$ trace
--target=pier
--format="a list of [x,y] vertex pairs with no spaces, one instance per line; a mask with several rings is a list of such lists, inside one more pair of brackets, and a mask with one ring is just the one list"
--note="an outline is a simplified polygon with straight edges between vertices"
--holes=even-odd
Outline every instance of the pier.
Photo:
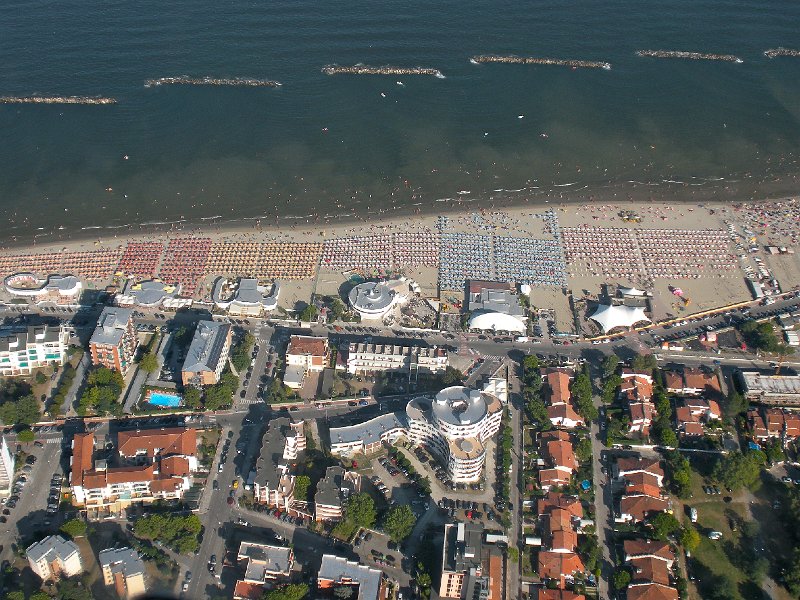
[[0,98],[0,104],[60,104],[83,105],[103,105],[116,104],[117,100],[115,98],[105,97],[61,96],[26,96],[22,97],[8,96],[4,96]]
[[800,57],[800,50],[783,48],[783,47],[773,49],[769,49],[764,52],[764,55],[771,59],[777,57]]
[[736,56],[727,54],[721,54],[705,53],[682,51],[652,50],[639,50],[635,54],[640,57],[669,58],[676,58],[696,60],[711,60],[740,63],[744,63],[742,59]]
[[178,76],[174,77],[166,77],[145,80],[144,87],[151,87],[165,85],[184,85],[207,86],[256,87],[279,87],[283,85],[280,82],[271,80],[250,78],[220,78],[206,77],[198,78],[186,76]]
[[610,62],[598,61],[577,60],[548,58],[526,57],[521,57],[510,55],[480,55],[474,56],[469,60],[474,64],[491,63],[551,65],[564,66],[575,68],[599,68],[607,70],[611,70],[611,66]]
[[437,69],[422,67],[410,67],[384,66],[375,67],[371,66],[358,64],[353,66],[328,65],[322,68],[322,73],[328,75],[348,74],[363,75],[428,75],[440,78],[444,78],[442,72]]

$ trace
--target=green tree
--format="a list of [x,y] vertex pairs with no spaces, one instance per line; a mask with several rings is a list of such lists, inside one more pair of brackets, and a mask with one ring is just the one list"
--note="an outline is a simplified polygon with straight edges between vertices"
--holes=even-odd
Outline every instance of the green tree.
[[536,395],[528,398],[526,406],[530,419],[540,425],[543,429],[545,425],[550,426],[552,425],[549,419],[547,408],[542,399]]
[[511,562],[516,563],[519,561],[519,550],[515,547],[508,547],[507,551],[508,557],[508,558]]
[[366,528],[372,528],[376,521],[376,511],[373,499],[369,494],[363,492],[354,495],[349,498],[346,503],[345,510],[346,518],[353,523],[358,526]]
[[655,539],[666,540],[668,536],[678,531],[681,526],[677,519],[671,514],[664,512],[660,512],[650,519],[650,524]]
[[208,410],[217,410],[230,404],[232,399],[232,392],[225,386],[219,383],[208,387],[205,391],[205,408]]
[[800,547],[795,547],[792,551],[791,557],[786,568],[784,579],[787,588],[794,597],[800,596]]
[[665,456],[666,460],[666,476],[670,490],[681,498],[689,498],[691,491],[691,468],[688,459],[677,450],[673,450],[668,452]]
[[653,354],[637,354],[632,361],[632,368],[636,371],[651,371],[657,367],[657,362]]
[[34,441],[35,435],[31,429],[24,429],[18,432],[17,439],[20,443],[29,443]]
[[761,445],[769,461],[773,463],[779,462],[785,460],[785,454],[780,440],[776,439],[770,439],[769,441]]
[[183,396],[184,404],[188,407],[192,409],[199,409],[202,405],[202,395],[200,390],[195,387],[189,386],[185,388]]
[[90,590],[77,578],[71,578],[58,581],[56,587],[58,600],[93,600],[93,596]]
[[416,522],[416,518],[409,506],[404,504],[392,507],[387,513],[384,520],[383,528],[393,541],[400,543],[411,533]]
[[25,600],[25,595],[23,591],[17,590],[12,590],[14,591],[7,592],[4,597],[5,600]]
[[355,587],[351,585],[342,585],[335,588],[333,593],[334,597],[340,600],[349,600],[355,596]]
[[139,363],[139,368],[148,373],[152,373],[158,370],[158,361],[156,356],[152,353],[146,353],[141,359]]
[[201,521],[197,515],[182,516],[167,514],[157,514],[141,518],[134,525],[134,535],[140,538],[165,543],[178,553],[190,554],[196,552],[199,547],[199,536],[202,529]]
[[584,437],[579,440],[575,446],[575,456],[579,462],[583,463],[590,460],[592,457],[592,448],[591,441],[588,437]]
[[37,371],[37,372],[35,376],[35,382],[40,385],[41,385],[47,382],[47,376],[41,371]]
[[12,401],[8,401],[0,405],[0,420],[6,425],[13,425],[17,423],[17,412],[16,403]]
[[663,446],[674,448],[678,447],[678,438],[669,419],[659,415],[653,425],[653,437],[657,443]]
[[77,518],[64,522],[59,530],[71,538],[86,536],[87,526],[85,522]]
[[463,381],[464,377],[463,373],[459,370],[451,366],[447,366],[445,370],[441,375],[441,383],[446,386],[449,386],[461,384]]
[[602,400],[604,404],[611,404],[615,399],[617,395],[617,391],[622,383],[622,379],[620,375],[616,374],[612,374],[605,379],[602,392]]
[[592,387],[590,377],[585,373],[580,373],[576,377],[571,390],[576,402],[576,407],[577,411],[587,423],[598,418],[598,412],[592,401]]
[[310,499],[308,497],[310,489],[311,481],[310,477],[304,475],[300,475],[296,477],[295,482],[294,497],[298,500],[303,501],[307,501]]
[[28,598],[28,600],[51,600],[51,596],[50,595],[43,591],[39,591],[32,593]]
[[743,395],[731,388],[728,398],[728,411],[731,416],[735,416],[746,411],[749,405],[749,403]]
[[615,589],[620,591],[625,589],[630,584],[631,580],[631,574],[627,569],[621,568],[616,570],[613,576],[612,582]]
[[310,322],[316,320],[318,313],[318,309],[312,305],[308,305],[300,312],[299,316],[299,320],[305,322]]
[[761,469],[766,461],[766,455],[758,450],[749,450],[744,453],[737,451],[731,452],[718,461],[713,472],[713,477],[727,488],[736,491],[744,487],[751,488],[758,482]]
[[612,375],[616,373],[620,361],[616,354],[612,354],[604,357],[602,364],[602,370],[604,378],[608,378]]
[[287,584],[275,588],[264,593],[261,600],[301,600],[309,594],[309,586],[306,584]]
[[341,321],[346,312],[346,306],[342,300],[338,298],[334,298],[331,302],[330,307],[330,321]]
[[664,390],[658,387],[653,396],[653,402],[660,417],[667,419],[671,419],[672,413],[673,412],[669,398]]
[[701,540],[698,532],[692,525],[688,525],[681,531],[680,542],[681,544],[686,551],[693,552],[698,546]]

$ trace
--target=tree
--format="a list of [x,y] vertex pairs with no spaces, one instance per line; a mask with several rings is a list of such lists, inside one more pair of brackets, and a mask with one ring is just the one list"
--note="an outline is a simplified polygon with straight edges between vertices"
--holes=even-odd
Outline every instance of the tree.
[[275,588],[264,593],[261,600],[300,600],[309,594],[309,586],[306,584],[287,584]]
[[8,592],[4,597],[4,600],[25,600],[25,595],[23,591],[17,590]]
[[686,551],[692,552],[696,549],[700,542],[700,536],[697,530],[693,526],[689,525],[682,530],[680,538],[680,543]]
[[770,463],[777,463],[785,460],[785,454],[782,446],[780,440],[776,439],[770,439],[769,441],[761,445]]
[[152,353],[147,352],[141,359],[139,363],[139,368],[148,373],[152,373],[158,370],[158,361],[156,356]]
[[350,585],[342,585],[334,588],[334,597],[340,600],[350,600],[355,594],[355,590],[354,586]]
[[312,305],[308,305],[300,312],[299,316],[299,320],[305,322],[310,322],[316,320],[318,313],[318,311],[316,307]]
[[654,424],[653,425],[653,436],[657,443],[670,448],[674,448],[678,447],[678,438],[669,419],[659,415]]
[[691,490],[691,468],[688,459],[676,450],[668,452],[665,456],[666,460],[666,475],[671,491],[681,498],[688,498]]
[[36,374],[35,378],[35,382],[40,385],[46,383],[47,381],[47,377],[42,371],[38,371]]
[[582,373],[576,376],[572,389],[572,394],[575,398],[577,411],[587,423],[598,418],[598,412],[592,401],[592,389],[591,380],[586,373]]
[[531,420],[537,422],[541,428],[544,425],[552,425],[549,419],[547,408],[542,399],[536,395],[528,398],[526,405]]
[[21,443],[29,443],[34,441],[35,435],[31,429],[24,429],[19,432],[17,436],[17,440]]
[[612,354],[604,357],[602,364],[602,370],[605,379],[616,373],[620,361],[616,354]]
[[582,463],[587,461],[592,458],[592,448],[591,441],[588,437],[584,437],[579,440],[575,446],[575,457]]
[[308,501],[308,496],[310,488],[311,482],[310,477],[303,475],[298,475],[295,480],[294,496],[297,500],[304,501]]
[[231,403],[232,397],[232,392],[224,385],[218,383],[207,388],[205,392],[205,408],[208,410],[216,410]]
[[669,398],[664,390],[660,388],[657,388],[653,396],[653,400],[656,410],[661,418],[671,419],[672,413],[673,412]]
[[672,514],[664,512],[660,512],[650,519],[650,525],[652,528],[653,534],[656,539],[664,540],[670,535],[674,533],[680,529],[680,523]]
[[31,594],[28,598],[28,600],[51,600],[51,596],[45,592],[43,591],[38,591]]
[[133,533],[140,538],[162,542],[173,548],[176,552],[188,554],[196,552],[199,547],[199,535],[202,529],[202,523],[197,515],[182,516],[167,514],[157,514],[141,518],[135,522]]
[[188,407],[192,409],[199,409],[202,405],[202,395],[200,390],[195,387],[190,386],[185,388],[183,396],[184,404]]
[[733,389],[731,389],[728,398],[728,411],[731,416],[735,416],[746,411],[748,407],[749,403],[747,399],[744,396]]
[[631,573],[626,569],[622,568],[615,571],[612,580],[613,585],[616,590],[622,590],[626,588],[629,584],[631,580]]
[[459,370],[451,366],[447,366],[445,370],[441,376],[441,381],[443,385],[448,386],[457,385],[463,382],[464,377],[463,373]]
[[796,597],[800,596],[800,547],[795,547],[792,551],[791,559],[789,560],[784,577],[784,581],[788,589],[793,596]]
[[93,596],[91,592],[81,581],[75,578],[60,580],[57,584],[57,596],[58,600],[93,600]]
[[515,563],[519,561],[519,550],[515,547],[509,547],[507,550],[508,558],[510,561]]
[[346,306],[342,300],[338,298],[334,298],[331,302],[330,307],[330,321],[340,321],[346,312]]
[[620,386],[622,382],[621,376],[615,373],[606,378],[603,385],[602,400],[604,404],[611,404],[617,396],[617,390]]
[[393,507],[388,511],[384,520],[383,528],[393,541],[400,543],[411,533],[416,522],[416,518],[413,512],[408,505],[398,505]]
[[749,450],[744,453],[737,451],[731,452],[718,461],[713,472],[713,477],[727,488],[736,491],[743,487],[750,488],[758,482],[761,468],[765,463],[767,458],[765,454],[759,450]]
[[357,525],[366,528],[372,528],[376,521],[376,512],[373,499],[369,494],[363,492],[352,496],[348,500],[345,507],[345,513],[348,520]]
[[637,354],[632,361],[632,366],[633,370],[638,371],[650,371],[654,370],[657,366],[657,362],[653,354],[645,354],[647,355]]
[[77,518],[65,522],[59,530],[71,538],[86,536],[87,526],[85,522]]

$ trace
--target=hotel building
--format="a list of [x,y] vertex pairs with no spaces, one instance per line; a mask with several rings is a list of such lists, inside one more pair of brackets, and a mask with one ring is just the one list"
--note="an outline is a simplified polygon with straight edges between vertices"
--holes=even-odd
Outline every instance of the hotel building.
[[96,328],[90,340],[90,351],[93,365],[106,367],[125,374],[132,363],[138,346],[138,337],[134,328],[132,310],[118,307],[105,307],[101,314]]
[[230,325],[213,321],[200,321],[188,350],[181,373],[183,385],[213,385],[219,382],[222,373],[227,363],[232,337],[232,331]]
[[46,325],[28,326],[23,329],[6,329],[0,330],[0,375],[5,377],[30,374],[37,368],[64,364],[70,336],[70,329],[64,326],[56,327]]
[[445,370],[448,364],[448,358],[447,353],[443,348],[366,343],[350,343],[346,350],[346,369],[350,374],[384,372],[421,373],[437,373]]

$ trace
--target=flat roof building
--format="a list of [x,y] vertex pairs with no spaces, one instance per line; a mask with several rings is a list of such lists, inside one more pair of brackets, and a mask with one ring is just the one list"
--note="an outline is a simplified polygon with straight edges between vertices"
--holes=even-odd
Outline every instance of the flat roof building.
[[359,492],[361,488],[361,477],[358,473],[346,470],[339,466],[332,466],[327,468],[324,478],[319,481],[314,499],[315,520],[319,522],[324,521],[338,521],[342,519],[344,505],[350,496]]
[[133,361],[139,342],[133,324],[133,310],[119,307],[104,307],[90,341],[90,352],[94,366],[103,366],[126,374]]
[[221,277],[215,281],[212,293],[212,298],[216,306],[234,316],[251,316],[256,317],[277,308],[280,291],[280,283],[276,281],[269,285],[261,285],[258,279],[252,278],[241,278],[237,280]]
[[342,586],[351,586],[357,589],[353,597],[357,600],[382,600],[386,598],[387,588],[385,579],[381,571],[365,566],[353,561],[349,561],[345,558],[324,553],[317,577],[317,585],[320,590],[330,590],[335,587]]
[[64,364],[70,336],[70,330],[64,326],[36,325],[36,326],[1,328],[0,333],[0,376],[6,377],[31,374],[34,369],[50,366],[60,366]]
[[744,394],[748,400],[765,404],[788,405],[800,405],[800,375],[768,375],[753,371],[740,371],[740,377],[744,387]]
[[4,436],[0,436],[0,498],[7,497],[11,494],[12,485],[15,471],[15,456],[11,453]]
[[213,321],[200,321],[188,350],[181,373],[183,385],[212,385],[218,383],[221,375],[227,363],[232,337],[231,328],[229,324]]
[[287,511],[294,500],[294,487],[295,483],[294,466],[300,452],[306,449],[306,441],[303,422],[294,423],[284,416],[270,421],[262,439],[261,453],[256,462],[256,475],[254,483],[254,495],[256,500]]
[[437,373],[445,370],[448,364],[448,356],[445,350],[436,346],[429,347],[393,344],[359,343],[353,342],[346,347],[346,368],[349,373],[355,374],[360,373],[391,372],[414,373]]
[[289,577],[294,563],[294,556],[291,548],[244,541],[240,545],[237,557],[239,565],[244,568],[243,581],[262,585],[267,582]]

